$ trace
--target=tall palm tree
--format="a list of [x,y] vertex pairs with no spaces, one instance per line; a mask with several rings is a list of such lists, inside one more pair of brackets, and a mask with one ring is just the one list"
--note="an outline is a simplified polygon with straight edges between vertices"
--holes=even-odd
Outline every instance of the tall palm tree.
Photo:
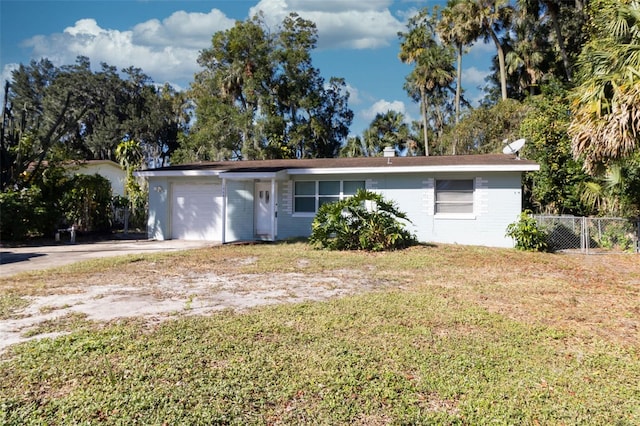
[[531,95],[535,94],[535,89],[542,78],[543,73],[540,67],[545,59],[543,52],[544,48],[542,44],[545,38],[539,34],[540,27],[537,24],[536,19],[524,13],[520,13],[513,27],[513,31],[515,38],[511,44],[511,50],[505,55],[507,74],[516,76],[521,90],[528,90]]
[[431,92],[450,86],[455,78],[455,71],[453,65],[453,55],[450,48],[437,43],[435,28],[435,18],[428,16],[427,10],[424,10],[409,20],[409,32],[399,34],[402,39],[399,57],[402,62],[415,65],[413,70],[407,78],[405,88],[412,98],[420,102],[423,128],[425,155],[429,156],[428,139],[428,118],[427,95]]
[[[546,8],[550,16],[555,34],[556,43],[561,54],[562,59],[566,75],[568,81],[571,81],[572,77],[572,69],[567,51],[563,33],[561,27],[560,16],[560,4],[561,0],[542,0],[542,2]],[[576,0],[576,4],[578,5],[580,1]]]
[[406,80],[405,89],[414,100],[419,100],[421,107],[422,123],[423,131],[425,155],[429,156],[429,137],[428,139],[429,117],[430,113],[429,108],[430,103],[428,97],[449,87],[455,78],[455,72],[452,62],[452,56],[448,55],[448,61],[446,52],[442,47],[428,50],[422,55],[420,64],[416,66]]
[[[518,0],[518,5],[521,12],[540,17],[548,17],[553,31],[556,45],[561,57],[567,81],[572,81],[572,67],[570,61],[564,34],[562,29],[561,8],[567,8],[571,7],[565,0]],[[583,6],[581,0],[576,0],[573,17],[579,19],[583,16],[582,11]]]
[[471,18],[479,28],[479,32],[476,38],[483,37],[485,41],[492,40],[497,50],[499,66],[501,90],[502,100],[507,99],[505,52],[499,37],[499,33],[508,28],[509,28],[514,11],[513,7],[509,5],[509,0],[472,0],[475,5]]
[[595,35],[585,47],[579,61],[583,82],[573,90],[573,108],[574,117],[569,128],[574,155],[583,159],[585,168],[593,173],[611,161],[629,156],[640,147],[640,3],[636,1],[603,0],[599,2],[594,14]]
[[456,48],[457,54],[456,81],[455,106],[455,123],[459,123],[460,109],[460,104],[462,81],[462,63],[463,49],[474,41],[480,31],[476,21],[472,18],[474,14],[474,4],[469,0],[449,0],[445,9],[442,10],[440,20],[437,26],[437,32],[443,42]]

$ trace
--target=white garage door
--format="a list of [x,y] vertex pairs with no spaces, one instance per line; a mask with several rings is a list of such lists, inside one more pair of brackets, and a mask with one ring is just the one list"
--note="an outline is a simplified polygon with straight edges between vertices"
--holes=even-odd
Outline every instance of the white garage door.
[[184,240],[204,240],[217,241],[221,240],[221,227],[222,223],[221,210],[222,191],[220,184],[175,184],[172,189],[172,238]]

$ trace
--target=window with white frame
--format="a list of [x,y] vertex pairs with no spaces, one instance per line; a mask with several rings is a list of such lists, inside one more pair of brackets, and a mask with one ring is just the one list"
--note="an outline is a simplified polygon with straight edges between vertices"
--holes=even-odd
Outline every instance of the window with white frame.
[[355,194],[357,190],[365,188],[365,181],[299,181],[295,182],[294,191],[294,213],[315,213],[320,206],[326,203],[337,201],[346,198]]
[[473,179],[449,179],[445,180],[436,180],[435,195],[435,214],[474,214],[474,209],[473,203],[474,199],[474,184]]

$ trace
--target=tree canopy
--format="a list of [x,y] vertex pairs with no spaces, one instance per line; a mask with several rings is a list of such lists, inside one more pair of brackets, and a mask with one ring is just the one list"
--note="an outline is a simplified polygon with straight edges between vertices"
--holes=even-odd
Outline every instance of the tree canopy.
[[56,67],[47,59],[32,62],[28,65],[21,65],[12,73],[12,81],[6,85],[5,107],[1,147],[1,176],[2,188],[29,184],[36,180],[46,164],[72,160],[115,159],[115,149],[122,141],[134,139],[140,142],[146,161],[162,165],[177,147],[178,139],[188,123],[188,116],[185,109],[186,99],[168,84],[158,89],[140,69],[130,67],[119,72],[113,67],[103,63],[98,71],[92,71],[89,59],[80,56],[75,64]]
[[[400,32],[399,60],[411,66],[403,89],[420,107],[420,119],[411,122],[407,114],[391,110],[376,115],[360,135],[349,133],[353,118],[346,81],[336,76],[325,79],[311,58],[319,38],[315,23],[291,13],[275,28],[267,26],[261,14],[235,24],[232,28],[212,34],[211,46],[201,51],[198,62],[201,67],[187,91],[180,92],[168,85],[156,85],[141,69],[130,67],[121,70],[104,63],[92,68],[89,58],[79,56],[74,64],[55,66],[48,58],[18,66],[6,86],[0,150],[0,186],[3,192],[25,190],[6,197],[34,212],[61,210],[56,194],[68,187],[57,166],[72,160],[119,159],[130,173],[133,168],[210,160],[232,160],[380,155],[386,146],[392,146],[398,155],[450,155],[501,152],[503,141],[524,137],[528,142],[522,154],[541,164],[540,172],[525,176],[525,206],[532,210],[553,213],[638,215],[640,211],[639,135],[640,131],[640,3],[636,0],[515,0],[450,0],[441,8],[424,8],[408,19],[405,30]],[[483,39],[496,48],[483,99],[470,100],[463,87],[468,84],[461,63],[466,48]]]
[[292,13],[284,19],[280,27],[271,33],[260,16],[236,24],[233,28],[214,34],[211,47],[201,52],[198,62],[204,69],[196,75],[189,93],[195,104],[196,122],[188,138],[178,154],[179,161],[244,159],[335,157],[348,134],[353,115],[348,106],[349,96],[344,79],[331,77],[327,83],[312,63],[311,54],[317,43],[317,31],[314,23]]
[[370,125],[363,133],[363,137],[351,137],[342,148],[340,152],[340,156],[345,157],[367,157],[382,156],[385,148],[390,147],[394,149],[397,155],[405,154],[413,155],[418,148],[414,140],[404,114],[391,110],[384,113],[378,113]]
[[572,111],[574,115],[569,131],[572,137],[574,155],[584,160],[585,169],[593,172],[611,162],[630,156],[638,150],[640,137],[640,3],[632,1],[597,0],[591,4],[591,38],[585,46],[579,59],[579,84],[573,91]]
[[398,34],[401,39],[399,58],[402,62],[415,65],[413,69],[406,79],[405,89],[411,98],[420,103],[422,120],[424,154],[429,156],[429,121],[433,118],[437,124],[438,103],[434,105],[433,101],[442,99],[443,92],[449,89],[455,78],[455,70],[453,64],[453,49],[437,42],[436,23],[436,15],[430,15],[426,9],[409,20],[407,32]]

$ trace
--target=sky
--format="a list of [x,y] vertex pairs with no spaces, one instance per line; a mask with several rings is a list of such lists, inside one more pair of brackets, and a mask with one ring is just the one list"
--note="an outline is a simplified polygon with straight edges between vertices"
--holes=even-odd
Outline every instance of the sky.
[[[197,63],[198,52],[211,46],[211,38],[214,33],[228,29],[237,21],[244,21],[262,10],[268,26],[276,28],[291,11],[316,23],[318,31],[318,45],[312,53],[313,63],[327,82],[332,77],[345,78],[350,95],[349,106],[355,113],[350,135],[360,135],[377,114],[393,110],[404,113],[408,121],[420,119],[419,106],[409,98],[403,89],[404,80],[412,68],[399,61],[399,31],[406,31],[407,19],[422,8],[445,4],[444,0],[165,0],[0,0],[0,68],[2,83],[11,79],[11,71],[21,64],[46,57],[58,66],[72,64],[79,55],[87,56],[96,70],[102,61],[121,69],[131,66],[140,68],[158,84],[169,83],[178,89],[187,89],[195,74],[201,70]],[[479,101],[490,67],[490,59],[495,53],[492,46],[479,42],[466,53],[463,60],[463,89],[471,101]]]

